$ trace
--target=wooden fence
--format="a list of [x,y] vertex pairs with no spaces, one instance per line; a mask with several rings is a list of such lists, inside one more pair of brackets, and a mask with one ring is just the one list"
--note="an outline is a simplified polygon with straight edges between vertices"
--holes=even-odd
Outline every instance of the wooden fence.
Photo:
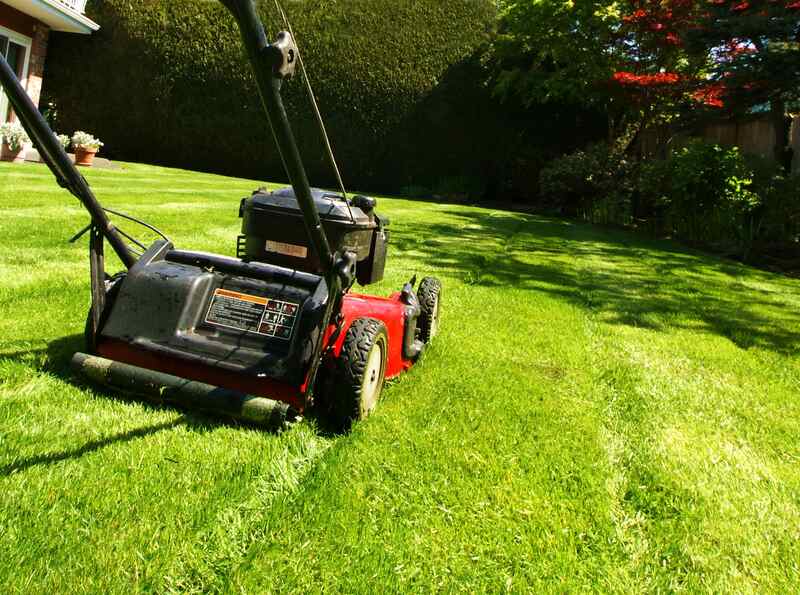
[[[758,114],[739,121],[720,122],[707,125],[694,135],[681,135],[671,140],[672,147],[684,145],[690,138],[703,138],[724,146],[738,146],[744,153],[757,154],[770,159],[774,159],[775,127],[768,114]],[[649,130],[642,136],[640,147],[643,154],[659,156],[658,152],[664,148],[666,130]],[[795,116],[792,121],[790,131],[790,145],[793,149],[792,172],[796,173],[800,172],[800,116]]]

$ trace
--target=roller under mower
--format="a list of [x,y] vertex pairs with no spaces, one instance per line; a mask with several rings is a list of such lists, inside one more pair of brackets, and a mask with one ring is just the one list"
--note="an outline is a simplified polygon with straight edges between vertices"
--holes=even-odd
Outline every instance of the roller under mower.
[[[75,353],[72,367],[86,378],[118,390],[260,424],[312,409],[336,428],[345,429],[374,410],[385,381],[410,368],[437,332],[441,302],[441,283],[429,276],[415,289],[415,278],[388,298],[351,293],[354,282],[365,285],[382,280],[388,243],[388,221],[375,211],[376,200],[310,188],[280,94],[283,83],[293,75],[300,56],[291,34],[283,31],[270,45],[252,0],[220,0],[236,18],[256,79],[264,109],[292,188],[275,191],[258,190],[239,203],[242,231],[236,244],[236,258],[176,249],[165,236],[150,226],[146,226],[163,237],[146,247],[114,225],[106,213],[142,222],[103,208],[19,83],[6,61],[0,55],[0,80],[16,113],[59,183],[79,199],[92,218],[84,232],[89,234],[91,305],[86,325],[86,353]],[[126,269],[110,277],[105,271],[104,245],[107,241]]]

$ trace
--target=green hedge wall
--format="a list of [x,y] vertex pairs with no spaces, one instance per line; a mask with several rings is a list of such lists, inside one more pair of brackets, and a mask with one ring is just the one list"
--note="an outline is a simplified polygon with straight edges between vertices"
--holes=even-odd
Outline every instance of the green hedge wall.
[[[503,129],[509,126],[485,89],[478,54],[494,23],[495,0],[283,0],[297,36],[347,185],[354,187],[397,192],[412,185],[433,188],[447,179],[464,186],[491,176],[505,145]],[[100,31],[90,37],[52,34],[43,95],[57,106],[56,128],[67,133],[80,128],[99,135],[106,143],[106,155],[116,158],[271,179],[285,179],[262,112],[234,21],[220,3],[207,0],[91,0],[88,15],[102,25]],[[299,78],[285,86],[284,96],[313,184],[333,184]],[[281,28],[271,0],[258,3],[271,38]]]

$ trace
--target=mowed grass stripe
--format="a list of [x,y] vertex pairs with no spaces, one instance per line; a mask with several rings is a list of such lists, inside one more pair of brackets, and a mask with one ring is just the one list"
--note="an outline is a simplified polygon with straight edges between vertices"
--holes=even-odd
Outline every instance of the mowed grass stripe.
[[[799,581],[798,390],[800,386],[800,282],[661,243],[554,219],[462,206],[380,198],[380,210],[392,219],[392,247],[385,280],[369,290],[387,294],[416,273],[441,275],[446,291],[443,334],[415,369],[387,388],[380,411],[347,437],[323,437],[306,421],[279,436],[230,426],[170,409],[153,408],[77,384],[66,370],[69,357],[79,346],[89,296],[84,247],[62,244],[86,215],[70,215],[59,206],[75,201],[44,177],[39,192],[21,193],[9,174],[43,170],[0,163],[0,229],[7,249],[0,264],[0,428],[0,549],[11,554],[0,562],[2,591],[353,591],[650,591],[685,590],[787,592]],[[213,177],[231,194],[161,195],[158,189],[190,187],[193,174],[130,164],[124,171],[87,171],[99,197],[106,186],[116,207],[147,218],[173,236],[178,246],[232,254],[239,227],[238,200],[262,183]],[[152,179],[145,193],[126,196],[126,176]],[[30,210],[41,205],[39,226]]]
[[[129,196],[138,198],[154,195],[181,195],[212,196],[218,194],[230,194],[232,188],[186,188],[178,186],[165,187],[163,186],[155,186],[149,187],[142,185],[137,185],[133,189],[104,187],[99,185],[93,189],[97,195],[102,194],[114,197],[120,195]],[[20,192],[36,192],[38,188],[38,184],[20,184],[18,187]],[[243,188],[241,192],[248,192],[252,190],[251,188]]]
[[[603,422],[598,442],[606,447],[609,470],[606,487],[615,500],[610,507],[615,542],[624,549],[623,564],[610,566],[587,582],[614,590],[693,588],[721,589],[734,583],[784,592],[797,576],[795,531],[782,536],[782,529],[797,526],[797,473],[791,471],[778,490],[761,483],[760,474],[747,478],[749,461],[756,460],[755,468],[763,468],[765,460],[756,446],[731,450],[731,442],[747,425],[737,418],[722,426],[713,416],[721,402],[739,401],[739,407],[749,406],[743,394],[758,396],[762,408],[776,409],[796,429],[796,398],[787,410],[780,385],[774,388],[775,401],[765,403],[753,384],[764,384],[763,371],[750,370],[758,380],[738,387],[743,377],[718,385],[719,370],[739,368],[743,349],[716,334],[721,329],[739,339],[748,326],[734,313],[729,325],[721,326],[718,311],[703,319],[705,304],[681,314],[680,309],[660,308],[674,298],[669,282],[662,284],[652,272],[654,264],[665,259],[676,271],[692,264],[717,277],[716,291],[731,300],[730,287],[740,286],[740,279],[692,254],[663,255],[639,248],[621,250],[606,240],[607,234],[583,228],[571,243],[572,269],[577,265],[579,298],[588,312],[586,325],[592,358],[589,369],[596,373],[583,405],[599,404]],[[772,349],[796,351],[798,338],[795,312],[785,310],[797,297],[774,290],[769,300],[752,307],[751,296],[744,296],[751,316],[775,317],[762,336],[750,339],[767,343]],[[280,552],[268,542],[255,545],[251,563],[240,571],[240,585],[246,590],[277,588],[276,571],[285,572]],[[359,559],[383,583],[395,581],[403,585],[404,572],[418,579],[417,587],[437,578],[425,563],[431,552],[406,553],[405,560],[415,560],[411,568]],[[685,339],[683,327],[700,329],[693,339],[695,357],[705,356],[704,348],[716,353],[720,342],[726,347],[718,361],[699,369],[685,369],[685,363],[667,371],[663,378],[652,378],[653,364],[680,362]],[[698,434],[695,460],[665,456],[673,416]],[[493,260],[475,250],[469,260],[488,265],[468,272],[468,280],[490,285],[501,278],[508,254]],[[355,577],[338,578],[333,566],[325,563],[326,551],[313,559],[317,574],[302,585],[310,588],[316,580],[348,589],[360,587]],[[651,345],[655,334],[666,348],[650,361],[632,363],[626,351]],[[315,531],[300,522],[280,524],[274,538],[290,543],[288,533],[296,533],[298,542]],[[765,536],[759,516],[747,508],[755,498],[770,503],[772,528]],[[339,503],[342,490],[334,486],[318,497],[319,519],[334,513],[327,502]],[[555,256],[555,267],[541,267],[536,285],[563,278],[563,257]],[[771,426],[781,443],[796,453],[796,443],[785,441],[789,434],[778,424]],[[725,263],[720,267],[762,279],[765,274]],[[688,395],[702,405],[708,419],[685,407]],[[746,482],[732,509],[725,510],[732,492],[741,481]],[[694,374],[702,384],[676,388],[685,374]],[[796,372],[796,360],[779,359],[779,370]],[[708,456],[723,462],[708,481]],[[481,361],[482,380],[489,376],[493,360],[489,357]],[[437,526],[436,509],[424,516],[423,526]],[[708,289],[706,277],[696,276],[693,292]],[[779,555],[767,557],[768,545],[776,535]],[[364,542],[351,536],[334,542],[340,547]],[[380,535],[364,543],[406,542]],[[342,525],[356,524],[363,515],[342,513],[349,518]],[[437,586],[452,587],[461,583],[440,577]],[[710,486],[715,487],[705,500],[694,495]],[[509,387],[497,384],[498,393],[509,399]],[[509,433],[508,424],[497,424],[497,431]],[[537,319],[536,335],[548,325]],[[576,297],[562,286],[560,294],[571,299]],[[785,334],[781,330],[781,317],[790,323]],[[705,383],[717,386],[717,394],[710,393]],[[777,282],[797,290],[797,282]],[[537,583],[529,579],[522,588],[533,588]],[[484,537],[478,530],[471,535],[476,541]],[[747,530],[734,530],[743,519]],[[631,274],[647,271],[646,280]],[[658,326],[658,333],[640,326]],[[309,551],[320,549],[313,539]],[[531,575],[543,576],[541,566]],[[502,585],[494,572],[494,586]],[[470,406],[462,399],[457,407]],[[714,551],[722,543],[722,554]],[[774,303],[784,308],[771,310]]]
[[[485,268],[462,270],[461,280],[439,269],[447,284],[446,330],[429,357],[450,363],[445,371],[426,360],[399,385],[391,387],[379,416],[334,448],[329,465],[308,485],[302,498],[272,512],[270,538],[254,544],[249,560],[234,576],[233,590],[264,591],[278,589],[283,576],[302,590],[325,584],[344,591],[365,591],[372,582],[402,589],[457,589],[465,583],[478,592],[509,587],[523,592],[557,584],[565,588],[608,583],[603,570],[615,568],[624,551],[614,543],[609,522],[611,501],[605,489],[606,462],[599,447],[599,413],[587,398],[589,352],[585,347],[586,317],[577,306],[562,307],[554,297],[511,288],[498,292],[496,287],[524,267],[511,260],[501,246],[520,243],[520,217],[506,216],[500,229],[487,229],[483,243],[461,244],[456,237],[437,246],[447,271],[463,265],[464,259],[483,261]],[[302,548],[306,563],[302,568],[286,565],[286,553]],[[520,320],[535,321],[536,332],[518,324]],[[343,574],[336,567],[344,564],[359,571]],[[480,232],[475,223],[467,223],[465,231]],[[624,584],[626,576],[615,576],[616,584]]]
[[[700,325],[688,324],[691,313],[649,311],[644,319],[659,329],[601,326],[597,385],[605,388],[607,403],[606,443],[610,460],[619,468],[611,484],[620,501],[615,514],[619,532],[636,564],[630,571],[643,590],[685,588],[720,591],[735,583],[783,592],[791,585],[792,560],[797,552],[797,541],[791,533],[775,540],[783,528],[798,526],[797,473],[773,458],[768,444],[748,443],[754,429],[768,427],[780,437],[785,423],[798,431],[797,399],[786,400],[786,387],[777,383],[766,402],[761,382],[752,382],[758,359],[725,338],[710,334]],[[609,319],[608,303],[590,289],[598,284],[592,279],[615,277],[618,290],[625,295],[629,316],[638,311],[640,299],[651,303],[662,292],[672,292],[672,283],[653,278],[642,284],[638,277],[648,266],[645,259],[627,260],[596,250],[585,267],[587,297],[598,319]],[[765,408],[788,421],[772,420],[746,412]],[[769,522],[755,503],[760,501],[772,508]],[[776,463],[789,471],[779,482],[774,472]],[[738,279],[722,278],[721,282],[738,284]],[[765,529],[765,521],[773,524],[772,531]]]
[[[85,243],[71,247],[64,241],[85,223],[86,214],[65,191],[52,189],[49,173],[38,193],[22,193],[11,184],[0,183],[4,225],[3,281],[0,290],[0,411],[2,510],[0,548],[11,553],[0,566],[0,581],[4,592],[47,591],[127,592],[132,585],[141,588],[170,571],[194,533],[205,534],[218,509],[253,498],[250,486],[263,486],[272,459],[279,460],[285,451],[302,449],[302,441],[320,442],[306,431],[279,437],[212,422],[113,398],[108,394],[74,386],[66,365],[74,350],[82,349],[81,333],[88,305]],[[202,220],[187,226],[185,203],[162,206],[154,193],[155,210],[169,215],[161,221],[181,229],[188,239],[211,227]],[[231,237],[235,237],[239,194],[234,187],[230,204]],[[46,206],[30,219],[32,201]],[[142,201],[125,201],[134,210]],[[102,197],[102,184],[94,184],[98,195]],[[10,168],[27,172],[34,167]],[[111,181],[125,178],[111,173]]]
[[286,500],[299,491],[304,480],[329,446],[330,441],[313,435],[314,427],[297,425],[291,431],[304,434],[304,439],[293,441],[288,448],[272,457],[265,471],[252,486],[246,499],[230,501],[216,513],[214,521],[187,543],[169,570],[154,583],[155,590],[179,593],[206,593],[224,590],[229,572],[239,564],[252,543],[264,538],[264,519],[270,509],[282,500]]

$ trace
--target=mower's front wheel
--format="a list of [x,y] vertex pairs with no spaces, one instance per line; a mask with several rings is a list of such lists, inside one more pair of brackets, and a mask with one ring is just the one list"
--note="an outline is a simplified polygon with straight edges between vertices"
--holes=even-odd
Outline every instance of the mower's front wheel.
[[417,326],[421,340],[426,344],[430,343],[434,336],[438,333],[441,308],[441,303],[442,285],[439,279],[432,277],[425,277],[420,283],[417,294],[421,309],[421,313],[418,319]]
[[364,419],[374,410],[382,392],[385,378],[388,349],[388,335],[384,323],[379,320],[371,318],[362,318],[354,321],[347,332],[337,364],[332,390],[331,420],[337,428],[344,431],[350,428],[353,422]]

